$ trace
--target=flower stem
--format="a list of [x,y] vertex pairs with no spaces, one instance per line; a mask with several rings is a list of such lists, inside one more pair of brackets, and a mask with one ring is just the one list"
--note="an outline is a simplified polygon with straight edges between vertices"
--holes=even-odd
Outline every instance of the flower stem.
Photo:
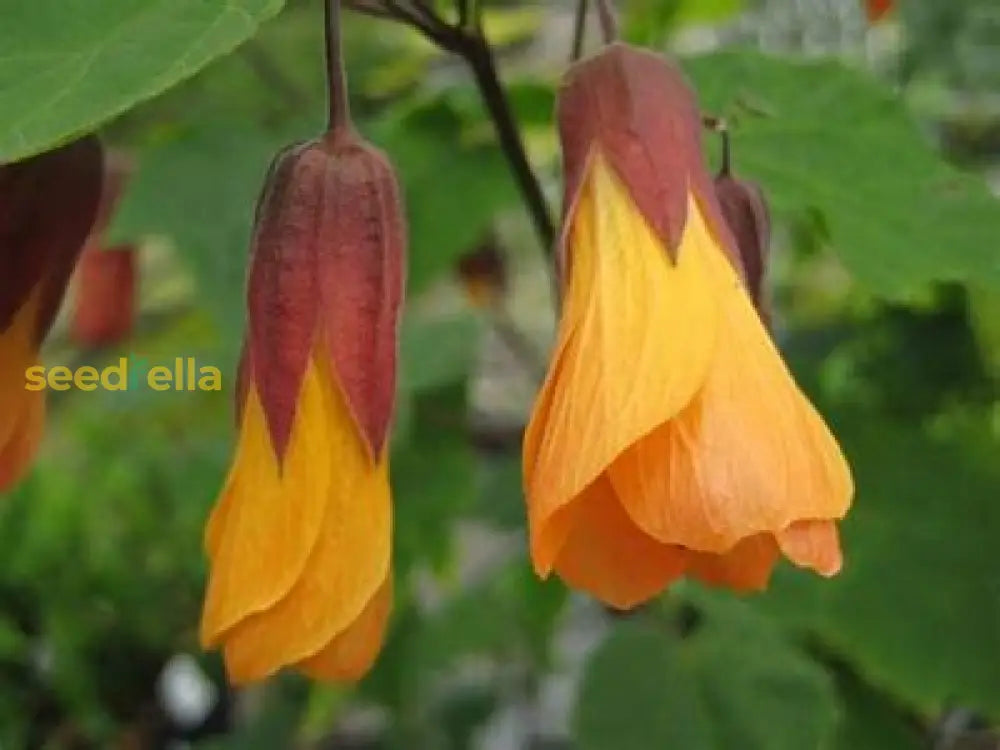
[[589,9],[589,0],[578,0],[577,10],[576,10],[574,31],[573,44],[570,63],[578,61],[582,55],[583,45],[586,28],[586,22]]
[[599,18],[605,44],[610,44],[618,40],[619,33],[617,19],[613,4],[613,0],[597,0],[597,6]]
[[329,118],[329,131],[334,132],[350,128],[350,114],[346,78],[343,57],[340,18],[340,0],[325,0],[325,32]]

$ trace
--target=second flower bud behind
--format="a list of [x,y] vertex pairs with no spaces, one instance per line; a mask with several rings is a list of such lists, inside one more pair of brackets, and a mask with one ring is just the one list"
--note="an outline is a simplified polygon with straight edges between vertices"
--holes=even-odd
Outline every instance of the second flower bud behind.
[[288,665],[322,680],[355,680],[367,671],[379,651],[391,603],[391,511],[386,442],[394,405],[398,324],[404,277],[405,228],[396,176],[385,157],[346,128],[337,128],[318,140],[289,148],[275,159],[258,206],[248,285],[248,331],[242,356],[238,403],[240,434],[231,471],[206,529],[206,547],[212,565],[200,632],[205,647],[221,647],[233,682],[257,681]]

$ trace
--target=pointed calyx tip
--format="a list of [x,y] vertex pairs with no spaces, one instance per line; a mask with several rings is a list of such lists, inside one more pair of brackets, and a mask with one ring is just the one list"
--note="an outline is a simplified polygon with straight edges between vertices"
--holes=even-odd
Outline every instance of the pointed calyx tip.
[[0,166],[0,265],[4,270],[0,275],[0,333],[4,330],[33,293],[38,294],[38,310],[35,324],[36,344],[44,338],[57,312],[76,261],[97,218],[104,179],[104,159],[102,147],[96,136],[89,135],[63,146],[22,161]]
[[[677,66],[664,57],[618,42],[570,68],[560,89],[557,108],[565,171],[564,231],[596,151],[600,153],[628,189],[631,198],[662,241],[668,253],[675,259],[687,216],[688,196],[712,197],[711,178],[705,166],[701,146],[702,119],[694,95]],[[717,211],[712,200],[705,208],[713,219]],[[561,252],[565,250],[565,235],[561,242]]]

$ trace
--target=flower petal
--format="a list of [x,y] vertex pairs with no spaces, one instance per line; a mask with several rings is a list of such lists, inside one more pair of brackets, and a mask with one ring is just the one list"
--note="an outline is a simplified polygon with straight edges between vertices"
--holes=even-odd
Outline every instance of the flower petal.
[[392,579],[391,573],[366,606],[359,617],[345,630],[338,635],[318,653],[300,662],[297,666],[308,676],[317,680],[340,682],[354,682],[362,678],[372,666],[380,650],[392,604]]
[[775,535],[782,553],[797,565],[811,569],[824,576],[829,577],[837,574],[841,569],[843,562],[837,526],[833,521],[801,521],[792,524]]
[[633,524],[623,510],[609,481],[603,475],[573,502],[553,516],[552,523],[567,530],[560,547],[555,553],[554,569],[560,577],[573,587],[585,590],[609,605],[621,609],[628,609],[655,596],[668,584],[683,574],[687,560],[686,552],[676,547],[660,544],[644,534]]
[[26,370],[36,363],[37,355],[34,334],[39,294],[35,289],[24,305],[15,314],[6,329],[0,332],[0,491],[9,487],[22,475],[33,455],[41,436],[44,420],[44,392],[26,390]]
[[718,346],[703,389],[681,414],[638,442],[615,463],[610,471],[615,488],[632,520],[648,534],[662,542],[714,553],[726,552],[742,539],[764,531],[777,532],[802,519],[839,519],[847,512],[853,490],[850,472],[836,442],[819,415],[797,387],[753,307],[741,281],[706,226],[700,210],[693,205],[689,213],[692,231],[682,251],[703,258],[713,280],[710,292],[721,312]]
[[45,401],[42,393],[23,391],[24,395],[20,403],[20,414],[6,440],[0,440],[0,491],[4,491],[20,479],[30,466],[39,446],[44,431],[45,413]]
[[233,467],[206,533],[206,547],[214,558],[202,617],[201,640],[206,647],[216,644],[224,632],[246,617],[268,609],[285,596],[300,577],[320,534],[328,504],[332,457],[336,456],[334,430],[341,425],[331,424],[326,392],[331,387],[322,381],[314,358],[304,375],[284,464],[280,469],[256,387],[249,388]]
[[[314,486],[283,498],[294,510],[318,502],[326,506],[317,530],[319,535],[303,568],[286,594],[267,608],[242,620],[223,635],[226,663],[233,681],[256,680],[318,653],[356,620],[388,576],[390,564],[391,516],[387,458],[374,465],[331,372],[328,358],[317,354],[314,361],[325,404],[325,421],[328,427],[325,437],[310,435],[310,447],[325,448],[306,469],[315,472],[322,464],[328,471],[324,492],[313,496]],[[296,484],[291,463],[286,463],[286,485]],[[242,503],[233,501],[234,514]],[[307,422],[319,432],[323,426]],[[237,534],[227,528],[224,537]],[[296,447],[293,438],[289,459]],[[224,541],[217,561],[221,562]]]
[[702,254],[681,250],[676,265],[605,160],[596,154],[572,219],[568,284],[556,353],[526,433],[524,448],[525,484],[533,530],[579,494],[627,447],[681,411],[704,381],[715,344],[717,310]]
[[711,585],[728,587],[740,591],[763,590],[768,584],[772,570],[779,556],[778,548],[773,536],[769,534],[759,534],[740,541],[728,553],[718,554],[699,552],[690,552],[689,574]]

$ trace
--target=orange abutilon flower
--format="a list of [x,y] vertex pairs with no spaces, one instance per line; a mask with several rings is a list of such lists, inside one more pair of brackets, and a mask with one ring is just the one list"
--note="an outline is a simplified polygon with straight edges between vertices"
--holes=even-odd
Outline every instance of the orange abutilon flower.
[[44,427],[44,392],[25,389],[25,371],[37,363],[39,349],[56,315],[77,258],[95,219],[101,194],[103,159],[100,142],[92,135],[23,161],[0,166],[0,492],[10,487],[24,474],[35,454]]
[[201,625],[202,645],[222,648],[230,677],[235,683],[261,679],[282,667],[292,666],[318,679],[354,680],[370,667],[380,647],[392,597],[390,566],[391,515],[386,442],[394,401],[398,318],[403,284],[404,227],[397,184],[391,167],[382,155],[347,130],[335,130],[315,141],[288,149],[275,159],[257,211],[248,288],[248,333],[243,352],[239,390],[240,433],[232,468],[205,532],[211,571]]
[[658,57],[617,43],[571,69],[558,98],[567,185],[559,259],[564,302],[555,352],[524,439],[524,468],[533,561],[539,575],[556,574],[613,606],[625,609],[649,599],[682,574],[743,590],[764,587],[780,554],[823,575],[834,575],[842,565],[836,521],[846,514],[853,490],[849,469],[827,427],[792,379],[749,296],[737,244],[722,214],[701,154],[699,110],[679,71]]
[[387,438],[394,406],[399,317],[404,281],[405,229],[397,179],[386,157],[357,136],[350,122],[340,45],[339,2],[325,3],[330,119],[328,131],[318,139],[286,149],[273,162],[257,208],[247,293],[248,325],[237,382],[240,434],[231,470],[206,528],[205,544],[211,567],[201,623],[201,642],[205,648],[221,647],[231,681],[239,683],[262,679],[287,666],[320,680],[358,680],[372,665],[381,646],[391,606],[391,514]]

